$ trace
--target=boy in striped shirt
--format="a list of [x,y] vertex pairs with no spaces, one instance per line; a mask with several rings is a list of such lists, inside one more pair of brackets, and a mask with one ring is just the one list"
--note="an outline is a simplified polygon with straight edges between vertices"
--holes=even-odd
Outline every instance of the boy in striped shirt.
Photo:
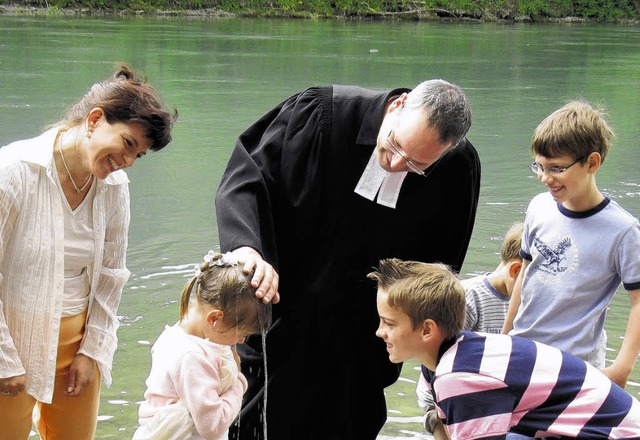
[[[463,329],[488,333],[501,333],[509,305],[509,300],[522,265],[522,258],[519,254],[521,247],[521,240],[524,224],[520,222],[512,225],[507,231],[503,239],[500,251],[500,262],[493,272],[483,274],[461,281],[466,294],[466,319]],[[433,435],[435,440],[446,440],[447,438],[437,413],[433,399],[423,374],[420,374],[416,390],[419,405],[423,410],[424,414],[423,423],[425,430]]]
[[462,331],[465,320],[466,299],[464,290],[456,275],[445,265],[387,259],[381,261],[378,270],[368,275],[378,283],[377,305],[380,322],[376,335],[385,341],[391,362],[398,363],[411,359],[419,360],[439,413],[450,439],[505,439],[508,431],[535,437],[550,437],[603,439],[640,438],[640,403],[597,369],[579,358],[544,344],[513,336]]

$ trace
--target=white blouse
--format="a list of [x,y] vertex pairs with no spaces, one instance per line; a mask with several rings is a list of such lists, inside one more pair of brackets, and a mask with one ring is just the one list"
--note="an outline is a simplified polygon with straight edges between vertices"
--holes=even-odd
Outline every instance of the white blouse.
[[93,211],[92,207],[95,194],[95,179],[93,180],[85,197],[76,209],[72,209],[67,200],[58,175],[54,166],[54,179],[64,206],[63,212],[64,232],[64,268],[65,272],[64,283],[62,316],[74,316],[82,313],[88,308],[89,294],[91,286],[89,275],[87,269],[93,261],[95,253],[93,222]]
[[[47,403],[51,402],[54,384],[60,321],[62,314],[64,279],[64,244],[63,203],[54,182],[53,146],[58,129],[54,128],[32,139],[15,142],[0,149],[0,377],[11,377],[27,373],[26,391],[38,400]],[[95,255],[88,272],[91,284],[86,331],[79,352],[96,360],[106,385],[110,387],[112,362],[117,345],[116,333],[118,326],[117,310],[124,285],[130,276],[126,263],[127,236],[130,218],[128,179],[125,171],[119,170],[96,182],[96,192],[92,209]]]

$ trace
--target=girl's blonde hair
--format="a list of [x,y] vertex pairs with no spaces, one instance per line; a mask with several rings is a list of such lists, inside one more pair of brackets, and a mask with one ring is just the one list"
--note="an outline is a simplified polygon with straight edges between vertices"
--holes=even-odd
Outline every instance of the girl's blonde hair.
[[219,253],[211,251],[205,258],[204,262],[196,267],[196,273],[183,288],[180,304],[180,321],[188,315],[190,302],[194,292],[194,299],[201,304],[208,304],[224,312],[223,322],[226,328],[238,328],[250,333],[257,333],[266,332],[271,324],[271,304],[266,304],[254,295],[256,290],[250,283],[252,274],[245,274],[238,264]]

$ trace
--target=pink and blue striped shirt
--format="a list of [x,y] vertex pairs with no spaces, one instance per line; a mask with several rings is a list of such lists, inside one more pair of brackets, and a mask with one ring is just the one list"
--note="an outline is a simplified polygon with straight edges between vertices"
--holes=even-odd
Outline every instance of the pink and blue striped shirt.
[[423,374],[432,388],[440,417],[446,425],[452,439],[504,439],[508,431],[530,436],[605,439],[640,438],[640,403],[597,369],[579,358],[549,346],[519,337],[471,332],[464,331],[458,339],[442,346],[435,373],[422,366]]

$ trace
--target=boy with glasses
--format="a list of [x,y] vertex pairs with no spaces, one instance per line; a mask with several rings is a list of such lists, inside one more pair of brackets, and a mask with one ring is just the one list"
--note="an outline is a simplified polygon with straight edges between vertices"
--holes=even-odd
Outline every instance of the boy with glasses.
[[[610,148],[613,134],[602,112],[583,101],[572,101],[545,118],[535,130],[532,146],[535,161],[530,167],[548,191],[533,198],[527,210],[522,245],[523,266],[515,286],[503,332],[548,344],[579,357],[600,369],[614,382],[624,388],[640,349],[640,227],[638,220],[601,192],[596,185],[596,173],[603,163]],[[605,368],[606,335],[604,325],[608,306],[621,283],[628,292],[630,301],[629,319],[621,348],[613,363]]]
[[465,318],[465,291],[456,275],[445,265],[387,259],[379,262],[379,269],[367,275],[378,282],[377,303],[379,326],[375,334],[385,342],[390,360],[396,364],[413,358],[419,361],[447,433],[450,439],[505,439],[510,429],[524,435],[546,438],[625,439],[640,438],[640,402],[587,362],[553,347],[524,338],[505,335],[461,331]]

